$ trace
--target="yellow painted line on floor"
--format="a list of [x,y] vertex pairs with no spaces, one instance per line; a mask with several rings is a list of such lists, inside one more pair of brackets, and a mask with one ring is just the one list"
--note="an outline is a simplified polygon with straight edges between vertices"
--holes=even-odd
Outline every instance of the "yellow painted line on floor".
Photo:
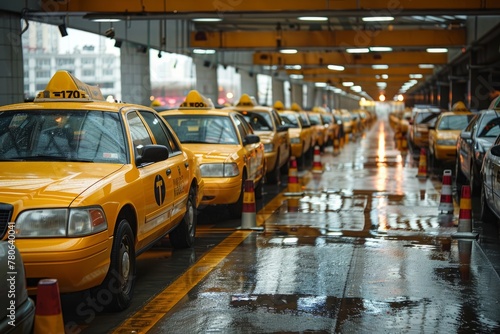
[[[181,300],[186,296],[189,291],[193,288],[207,275],[243,241],[252,233],[252,230],[237,230],[206,254],[195,264],[191,267],[181,276],[151,300],[147,304],[125,321],[112,332],[116,334],[146,333],[159,321]],[[256,216],[256,226],[262,226],[265,222],[283,202],[283,195],[281,193],[270,202],[263,208],[259,212]]]

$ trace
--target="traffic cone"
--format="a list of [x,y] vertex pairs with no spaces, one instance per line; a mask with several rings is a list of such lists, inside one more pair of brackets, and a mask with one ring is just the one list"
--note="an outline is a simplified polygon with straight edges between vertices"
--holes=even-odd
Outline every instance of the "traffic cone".
[[417,177],[420,178],[427,178],[427,163],[426,150],[425,148],[421,148],[419,161],[419,165]]
[[34,328],[33,334],[54,334],[65,333],[64,324],[62,314],[58,283],[57,279],[41,279],[38,284],[38,289],[36,301],[36,306]]
[[472,233],[472,218],[471,197],[471,193],[470,186],[464,184],[461,189],[460,207],[457,232],[451,235],[454,238],[477,238],[478,234],[476,233]]
[[264,229],[261,227],[256,227],[256,206],[255,199],[254,184],[252,179],[245,180],[243,201],[242,220],[241,225],[241,229],[255,229],[259,230]]
[[454,209],[452,195],[451,183],[452,171],[448,169],[443,171],[442,185],[440,203],[438,208],[439,212],[453,213]]
[[286,196],[301,196],[304,194],[301,190],[301,186],[299,182],[297,163],[296,159],[294,156],[290,157],[289,165],[288,178],[288,192],[283,193]]
[[319,146],[315,146],[314,150],[314,154],[312,172],[315,173],[323,173],[323,167],[321,161],[320,147]]

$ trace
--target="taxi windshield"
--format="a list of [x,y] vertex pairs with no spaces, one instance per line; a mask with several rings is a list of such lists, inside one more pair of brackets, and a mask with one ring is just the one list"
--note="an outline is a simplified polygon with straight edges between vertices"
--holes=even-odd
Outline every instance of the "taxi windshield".
[[125,164],[126,160],[126,146],[121,123],[117,114],[99,111],[77,110],[14,110],[0,113],[0,160],[61,161],[100,162]]
[[461,130],[466,128],[473,116],[472,114],[465,114],[463,115],[451,115],[442,117],[437,128],[439,130]]
[[322,124],[319,114],[315,114],[311,113],[309,114],[309,118],[311,125],[318,125]]
[[252,127],[255,131],[273,131],[273,127],[272,124],[273,124],[270,113],[265,112],[246,112],[242,114],[247,121]]
[[286,125],[290,128],[299,128],[299,118],[296,117],[291,115],[286,114],[282,114],[280,115],[285,124]]
[[188,115],[164,115],[165,119],[173,129],[181,143],[199,143],[222,144],[238,144],[239,140],[233,124],[229,116],[199,115],[201,116]]

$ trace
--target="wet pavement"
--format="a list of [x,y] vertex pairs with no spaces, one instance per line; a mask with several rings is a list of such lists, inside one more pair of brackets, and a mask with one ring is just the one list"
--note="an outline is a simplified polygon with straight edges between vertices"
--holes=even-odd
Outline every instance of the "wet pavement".
[[[321,155],[322,172],[300,171],[301,195],[293,196],[286,192],[286,184],[265,187],[264,201],[259,206],[256,224],[265,228],[263,232],[238,229],[240,222],[226,219],[223,212],[209,209],[201,211],[197,245],[193,250],[171,253],[168,242],[142,255],[138,261],[138,280],[132,308],[121,314],[99,314],[93,317],[69,311],[65,315],[66,324],[74,318],[75,332],[102,333],[112,330],[116,333],[468,333],[500,333],[500,295],[498,226],[495,222],[483,223],[474,219],[471,237],[457,238],[459,207],[456,202],[453,214],[441,214],[438,209],[441,187],[439,174],[418,179],[418,162],[411,155],[397,151],[386,117],[381,115],[376,123],[346,144],[339,153],[328,147]],[[478,199],[472,199],[474,208]]]

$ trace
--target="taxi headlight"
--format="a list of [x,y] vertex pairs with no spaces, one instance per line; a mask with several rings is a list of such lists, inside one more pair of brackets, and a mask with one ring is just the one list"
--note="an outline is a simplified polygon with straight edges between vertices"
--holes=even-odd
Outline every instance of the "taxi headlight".
[[301,140],[299,137],[292,137],[294,138],[290,138],[290,142],[293,144],[300,144]]
[[239,171],[238,167],[236,163],[220,163],[216,164],[203,164],[200,166],[201,176],[204,177],[233,177],[239,175]]
[[30,210],[21,213],[16,221],[16,237],[69,237],[90,235],[107,229],[107,222],[101,208],[92,207],[93,208],[63,209],[50,209]]
[[437,145],[444,146],[456,146],[456,140],[449,140],[451,139],[446,140],[442,139],[444,140],[437,140]]
[[272,143],[267,143],[269,144],[264,144],[264,151],[266,152],[270,152],[274,151],[274,144]]

